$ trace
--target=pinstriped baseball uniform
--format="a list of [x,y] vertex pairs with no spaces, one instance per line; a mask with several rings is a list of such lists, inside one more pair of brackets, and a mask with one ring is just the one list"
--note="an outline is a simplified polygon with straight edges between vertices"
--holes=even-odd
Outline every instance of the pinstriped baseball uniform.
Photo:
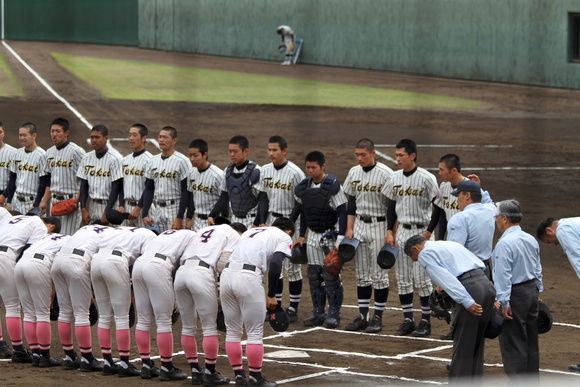
[[[416,171],[409,176],[405,176],[402,169],[394,172],[389,181],[382,191],[389,199],[396,202],[396,213],[399,224],[396,234],[396,243],[399,247],[399,252],[396,263],[396,273],[399,295],[413,293],[413,278],[421,297],[429,296],[432,290],[431,282],[425,272],[405,254],[402,247],[410,236],[423,233],[429,223],[432,211],[431,203],[438,191],[437,182],[435,176],[423,168],[417,167]],[[430,239],[434,240],[433,234]]]
[[[137,205],[143,193],[145,186],[146,175],[152,155],[149,151],[143,150],[143,152],[132,153],[124,157],[122,161],[123,183],[123,187],[125,203],[125,212],[130,213]],[[132,220],[127,219],[123,222],[123,226],[145,227],[141,217],[139,216],[136,220]],[[151,208],[148,213],[152,215],[154,214]]]
[[[324,252],[320,246],[320,240],[324,233],[318,233],[308,228],[306,233],[307,255],[309,265],[322,265],[325,257]],[[329,201],[329,205],[335,210],[340,206],[347,203],[347,198],[341,185],[341,189],[335,194],[330,196]],[[322,185],[320,183],[316,184],[310,179],[311,183],[308,188],[313,189],[318,188]],[[295,196],[296,200],[300,203],[302,203],[301,199]]]
[[192,230],[196,231],[207,226],[207,217],[219,199],[224,178],[224,171],[213,164],[209,164],[208,168],[202,171],[197,168],[191,168],[188,181],[188,190],[193,193],[193,197],[195,209],[195,218]]
[[11,162],[16,152],[16,148],[8,144],[3,144],[5,145],[0,149],[0,192],[3,192],[6,188],[8,183],[10,171]]
[[154,180],[155,186],[154,198],[153,202],[156,206],[156,217],[154,221],[159,224],[161,232],[170,229],[177,216],[181,194],[181,181],[188,178],[191,164],[188,158],[181,153],[175,151],[170,157],[164,157],[160,154],[153,156],[150,162],[150,167],[146,175],[147,178]]
[[377,263],[376,258],[383,244],[386,225],[387,198],[381,192],[389,181],[393,173],[392,169],[380,162],[376,162],[374,168],[367,172],[359,165],[351,168],[344,183],[344,193],[356,198],[356,216],[353,229],[353,237],[359,239],[361,243],[356,252],[355,259],[356,268],[357,286],[362,287],[372,286],[376,289],[389,288],[388,270],[381,269]]
[[[200,319],[204,336],[218,336],[216,320],[218,311],[218,302],[217,285],[215,277],[216,267],[222,253],[232,253],[241,236],[228,225],[219,225],[201,228],[185,249],[181,259],[183,264],[176,273],[174,286],[176,298],[182,319],[182,335],[196,336],[197,315]],[[209,267],[199,264],[205,262]]]
[[[52,204],[58,202],[76,197],[79,191],[80,183],[77,177],[77,173],[80,165],[85,155],[85,151],[75,143],[67,142],[60,147],[52,146],[46,151],[47,165],[47,173],[51,174],[51,182],[50,187]],[[76,211],[69,215],[59,217],[61,224],[61,233],[67,235],[72,235],[77,231],[81,221],[81,215],[80,211]]]
[[46,175],[46,152],[40,146],[29,152],[24,149],[24,147],[17,149],[10,167],[11,172],[16,173],[16,187],[12,203],[12,209],[24,214],[31,208],[36,197],[39,183],[41,177]]
[[111,189],[112,182],[122,178],[121,158],[108,150],[101,158],[98,158],[94,150],[85,155],[77,173],[77,177],[88,181],[89,188],[88,195],[90,199],[87,204],[88,209],[92,222],[100,220],[105,210]]
[[458,214],[459,210],[457,203],[457,197],[450,194],[454,189],[450,182],[442,182],[439,188],[439,191],[433,203],[440,208],[444,210],[446,216],[446,220],[449,221],[453,215]]
[[[269,211],[266,224],[270,225],[281,215],[288,218],[295,204],[294,188],[305,178],[305,174],[297,165],[290,161],[286,161],[283,167],[277,168],[273,163],[269,163],[263,166],[260,171],[260,183],[258,186],[258,190],[267,194],[269,201]],[[284,260],[284,267],[289,281],[298,281],[302,279],[301,264],[293,264],[288,260]],[[296,238],[299,234],[298,226],[295,233]]]

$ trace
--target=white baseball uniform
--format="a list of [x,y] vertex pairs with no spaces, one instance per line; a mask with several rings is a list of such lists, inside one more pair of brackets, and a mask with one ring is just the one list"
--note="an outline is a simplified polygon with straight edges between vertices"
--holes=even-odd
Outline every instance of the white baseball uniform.
[[[55,144],[46,151],[46,172],[51,175],[50,181],[51,198],[52,204],[76,197],[79,191],[80,182],[77,177],[77,173],[80,165],[85,155],[85,151],[81,147],[74,143],[68,141],[58,148]],[[81,220],[81,211],[76,211],[71,214],[59,217],[61,224],[61,233],[67,235],[72,235],[78,230]]]
[[36,147],[32,152],[27,152],[24,147],[18,149],[14,155],[13,161],[10,167],[11,172],[16,173],[16,187],[12,202],[12,209],[18,211],[23,214],[27,213],[33,205],[37,195],[40,178],[46,175],[46,152],[40,147]]
[[153,180],[155,185],[154,198],[153,202],[156,207],[156,215],[155,222],[159,224],[161,232],[171,229],[173,222],[177,219],[181,195],[181,181],[188,178],[191,164],[188,158],[181,153],[175,151],[170,157],[164,157],[160,154],[153,156],[150,162],[150,167],[146,175],[147,178]]
[[376,289],[389,288],[389,280],[388,271],[382,269],[378,266],[376,258],[383,245],[386,226],[386,220],[387,198],[381,192],[387,184],[393,173],[392,169],[380,162],[376,162],[374,167],[367,172],[359,165],[351,168],[344,183],[344,194],[355,197],[356,205],[356,216],[353,228],[353,236],[359,240],[360,244],[356,251],[355,257],[357,286],[362,287],[372,286]]
[[457,197],[450,194],[454,189],[450,182],[442,182],[440,185],[439,190],[433,203],[438,207],[442,209],[445,213],[447,221],[451,219],[453,215],[458,214],[459,210],[457,203]]
[[10,218],[11,220],[12,216],[9,211],[4,208],[5,207],[0,207],[0,223],[2,223],[7,222]]
[[[131,153],[123,158],[122,162],[123,184],[125,207],[125,212],[130,213],[137,205],[140,200],[145,188],[146,175],[152,154],[144,149],[143,151]],[[126,219],[123,223],[124,226],[145,227],[140,215],[137,219],[133,220]],[[152,217],[154,207],[148,211]]]
[[92,151],[85,155],[77,172],[77,177],[88,181],[89,188],[87,206],[91,219],[91,223],[101,220],[102,216],[105,211],[113,182],[123,177],[121,167],[122,159],[108,150],[101,157],[97,157],[96,151]]
[[[418,264],[410,259],[403,251],[404,244],[409,237],[424,232],[429,223],[432,211],[431,204],[438,191],[437,182],[435,176],[423,168],[417,167],[416,171],[407,177],[402,170],[395,171],[382,191],[385,196],[396,202],[395,208],[399,224],[396,234],[396,244],[400,247],[395,267],[398,286],[399,295],[413,293],[413,279],[421,297],[428,297],[432,290],[432,284],[425,272]],[[433,234],[430,239],[434,240]]]
[[209,214],[219,199],[224,178],[224,172],[218,167],[210,163],[208,168],[202,171],[197,168],[191,168],[188,183],[188,190],[193,193],[193,198],[195,209],[195,215],[193,229],[196,233],[198,230],[207,226],[207,219]]
[[16,148],[8,144],[4,144],[4,146],[0,148],[0,194],[6,189],[9,179],[10,172],[10,168],[14,155],[16,152]]

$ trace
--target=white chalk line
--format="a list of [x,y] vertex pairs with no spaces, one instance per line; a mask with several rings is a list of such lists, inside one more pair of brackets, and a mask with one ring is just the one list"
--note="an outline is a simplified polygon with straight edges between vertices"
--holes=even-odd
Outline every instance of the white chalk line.
[[[29,64],[25,61],[2,39],[2,44],[35,78],[57,99],[64,104],[66,108],[72,112],[82,123],[86,125],[89,130],[92,129],[93,125],[75,108],[63,97],[52,88],[49,83],[44,80]],[[112,145],[108,140],[108,146],[111,152],[112,153],[122,157],[122,156]]]
[[[451,144],[447,145],[445,144],[417,144],[418,147],[423,148],[512,148],[514,145],[503,145],[485,144],[481,145],[469,144]],[[386,147],[395,148],[397,144],[375,144],[375,147]]]

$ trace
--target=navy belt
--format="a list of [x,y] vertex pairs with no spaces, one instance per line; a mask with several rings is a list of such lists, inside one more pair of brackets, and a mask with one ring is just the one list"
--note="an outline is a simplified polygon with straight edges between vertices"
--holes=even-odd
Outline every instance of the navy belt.
[[[253,265],[249,264],[243,264],[243,267],[241,267],[245,270],[254,271],[256,271],[257,267]],[[230,263],[231,262],[228,262],[225,267],[229,267]],[[203,262],[202,260],[201,262]]]
[[65,194],[61,195],[57,194],[53,194],[52,197],[57,200],[60,201],[62,201],[73,198],[74,195],[70,194]]
[[177,202],[174,200],[157,200],[156,203],[158,205],[161,207],[166,207],[166,206],[175,204]]
[[386,221],[386,217],[379,217],[365,216],[359,215],[359,219],[363,221],[365,223],[373,223],[374,221],[378,222],[382,222]]
[[284,217],[286,216],[284,215],[279,213],[273,212],[271,212],[271,214],[272,216],[277,218]]
[[534,278],[517,284],[512,285],[512,287],[514,287],[522,285],[528,285],[532,283],[535,283],[536,281],[536,279]]
[[43,254],[35,253],[33,257],[34,258],[42,260],[44,260],[44,256]]
[[402,224],[403,228],[407,229],[408,230],[415,228],[419,229],[420,228],[424,228],[424,225],[422,224]]
[[458,280],[461,281],[471,277],[483,276],[485,275],[483,269],[479,268],[469,271],[464,273],[457,277]]
[[3,246],[5,245],[1,246],[0,247],[0,252],[7,252],[8,250],[8,246]]
[[203,260],[199,260],[198,266],[201,266],[206,268],[210,268],[210,265],[204,261]]
[[91,198],[92,201],[96,203],[103,204],[107,204],[108,202],[107,200],[103,199],[93,199]]
[[139,201],[129,199],[125,199],[125,200],[129,205],[133,206],[137,206],[138,202]]
[[76,255],[83,256],[84,256],[85,252],[83,250],[74,248],[72,253]]
[[153,256],[156,258],[163,259],[161,260],[166,260],[167,258],[168,257],[160,253],[157,253]]
[[122,252],[118,250],[112,250],[111,254],[114,255],[122,257]]
[[17,200],[21,201],[34,200],[34,196],[17,195],[17,197],[16,195]]
[[204,214],[198,214],[196,215],[199,219],[203,220],[207,220],[208,219],[208,215]]

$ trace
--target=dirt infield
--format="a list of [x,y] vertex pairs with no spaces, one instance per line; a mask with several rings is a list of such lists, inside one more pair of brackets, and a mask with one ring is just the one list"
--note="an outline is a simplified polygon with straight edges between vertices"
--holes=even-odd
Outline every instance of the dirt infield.
[[[266,145],[270,135],[281,134],[289,141],[289,158],[299,165],[308,151],[321,150],[327,155],[327,171],[343,179],[354,164],[354,144],[361,136],[373,139],[383,155],[394,157],[394,143],[403,138],[413,138],[419,145],[419,165],[433,170],[444,153],[457,153],[461,158],[465,173],[477,173],[495,201],[511,198],[520,199],[524,212],[523,229],[532,233],[540,220],[548,216],[563,217],[578,215],[578,120],[580,116],[580,92],[410,76],[373,71],[300,65],[291,67],[274,63],[104,46],[29,42],[8,42],[13,49],[92,124],[105,123],[111,131],[111,137],[125,137],[130,124],[144,122],[155,134],[163,125],[172,125],[180,131],[178,149],[186,154],[189,141],[200,136],[209,142],[211,161],[223,168],[228,162],[227,142],[232,135],[242,134],[250,138],[250,159],[262,164],[267,162]],[[409,111],[259,105],[108,100],[55,64],[50,52],[142,61],[264,74],[320,81],[433,93],[485,101],[490,107],[480,112],[415,110]],[[363,334],[322,329],[306,331],[300,323],[293,324],[287,334],[277,335],[266,327],[264,375],[269,379],[291,385],[394,385],[446,383],[445,365],[451,354],[450,342],[436,339],[449,328],[444,321],[434,320],[432,337],[428,340],[390,336],[402,320],[393,273],[391,273],[391,290],[381,334]],[[576,307],[580,284],[560,247],[542,245],[545,293],[541,296],[552,308],[556,323],[551,332],[540,337],[542,381],[579,383],[577,376],[567,373],[567,365],[579,362],[580,313]],[[39,143],[46,148],[51,145],[48,130],[50,121],[57,116],[67,117],[73,125],[72,140],[87,148],[88,129],[41,85],[5,48],[1,51],[21,83],[27,96],[16,99],[0,98],[0,118],[7,131],[6,142],[18,147],[17,127],[30,120],[40,126]],[[33,369],[29,366],[0,362],[0,385],[61,385],[94,386],[118,381],[104,376],[51,369]],[[497,340],[491,340],[486,347],[486,380],[506,384]],[[349,264],[344,269],[345,299],[343,322],[351,321],[357,314],[353,265]],[[308,317],[311,304],[306,284],[299,313],[301,319]],[[226,358],[220,357],[217,368],[225,375],[232,374]],[[53,324],[53,355],[61,355],[60,344]],[[280,350],[296,350],[289,358],[276,358],[269,355]],[[122,380],[126,386],[149,385],[157,381]],[[113,143],[122,154],[130,152],[127,144],[121,141]],[[179,368],[188,369],[183,355],[175,358]],[[397,167],[387,159],[380,159],[392,168]],[[181,350],[177,333],[175,351]],[[139,357],[135,346],[131,356]],[[224,353],[222,335],[220,353]],[[93,344],[97,349],[96,330]]]

